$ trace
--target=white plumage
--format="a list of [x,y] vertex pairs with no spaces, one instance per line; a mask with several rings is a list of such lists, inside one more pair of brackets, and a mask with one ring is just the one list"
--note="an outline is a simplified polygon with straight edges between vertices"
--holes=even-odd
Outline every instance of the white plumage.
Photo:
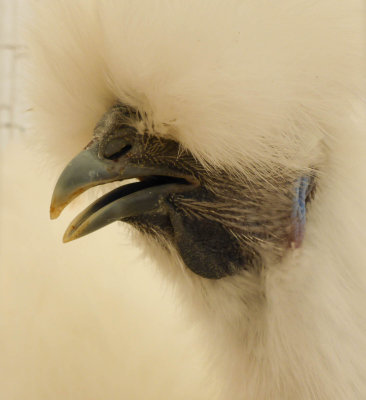
[[[217,396],[222,399],[309,400],[360,400],[366,397],[366,334],[365,191],[365,41],[364,0],[350,0],[346,2],[285,0],[269,2],[255,0],[227,1],[74,1],[64,0],[34,5],[35,21],[29,42],[32,54],[32,80],[29,90],[37,139],[50,160],[64,166],[91,139],[93,128],[106,110],[117,100],[137,110],[143,118],[134,126],[137,130],[177,141],[210,170],[220,167],[230,174],[254,179],[258,170],[263,180],[273,169],[316,173],[316,193],[309,205],[305,236],[300,248],[291,247],[280,261],[266,260],[259,274],[245,271],[216,280],[208,280],[192,273],[173,249],[168,252],[149,240],[142,243],[170,284],[177,288],[176,295],[191,320],[201,328],[201,345],[196,350],[209,357],[204,375],[214,377],[217,385]],[[113,254],[113,260],[123,268],[123,255]],[[138,233],[135,240],[143,242]]]

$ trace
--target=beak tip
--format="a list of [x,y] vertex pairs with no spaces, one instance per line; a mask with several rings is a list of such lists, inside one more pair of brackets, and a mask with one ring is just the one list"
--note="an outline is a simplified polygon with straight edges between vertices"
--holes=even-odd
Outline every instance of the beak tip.
[[80,236],[76,231],[74,226],[72,225],[70,225],[65,232],[63,238],[63,243],[67,243],[79,238]]
[[66,232],[65,233],[62,240],[63,243],[67,243],[75,239],[75,238],[68,234],[70,233]]
[[51,203],[50,210],[50,219],[53,220],[58,218],[61,213],[62,209],[61,207],[57,207],[52,204],[54,203]]

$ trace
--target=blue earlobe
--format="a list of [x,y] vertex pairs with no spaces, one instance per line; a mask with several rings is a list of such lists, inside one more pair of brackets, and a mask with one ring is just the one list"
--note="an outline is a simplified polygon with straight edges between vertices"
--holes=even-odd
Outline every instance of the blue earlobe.
[[306,200],[309,194],[312,183],[312,178],[308,176],[303,176],[296,181],[294,197],[293,203],[292,222],[292,232],[290,242],[292,246],[293,243],[296,248],[300,246],[304,237],[306,221]]

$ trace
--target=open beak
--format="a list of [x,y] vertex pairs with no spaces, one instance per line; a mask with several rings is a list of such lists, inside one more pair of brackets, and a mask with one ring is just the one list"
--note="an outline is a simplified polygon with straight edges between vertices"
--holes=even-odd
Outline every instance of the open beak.
[[114,139],[106,144],[106,140],[92,142],[88,147],[77,155],[66,167],[58,179],[53,194],[50,209],[51,220],[57,218],[65,207],[74,199],[89,188],[106,183],[134,178],[137,178],[141,181],[119,187],[104,195],[89,206],[74,219],[66,230],[63,241],[68,242],[93,232],[115,221],[149,212],[161,212],[164,201],[169,194],[187,191],[197,186],[197,182],[195,178],[160,164],[155,166],[151,163],[144,162],[148,157],[141,157],[141,148],[137,140]]

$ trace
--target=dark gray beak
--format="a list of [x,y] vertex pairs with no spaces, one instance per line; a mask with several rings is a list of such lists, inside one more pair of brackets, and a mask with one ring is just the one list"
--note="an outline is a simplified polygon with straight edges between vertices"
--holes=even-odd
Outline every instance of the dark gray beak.
[[66,231],[62,241],[67,242],[88,234],[97,230],[115,221],[149,212],[161,212],[164,205],[164,201],[169,194],[190,190],[197,185],[197,181],[191,176],[186,175],[160,164],[156,166],[146,162],[147,157],[142,152],[136,135],[125,135],[125,137],[115,137],[93,142],[73,159],[66,167],[59,178],[53,193],[50,209],[51,220],[57,218],[65,207],[74,199],[89,188],[106,183],[134,178],[140,179],[142,181],[122,186],[108,193],[97,200],[75,218]]

